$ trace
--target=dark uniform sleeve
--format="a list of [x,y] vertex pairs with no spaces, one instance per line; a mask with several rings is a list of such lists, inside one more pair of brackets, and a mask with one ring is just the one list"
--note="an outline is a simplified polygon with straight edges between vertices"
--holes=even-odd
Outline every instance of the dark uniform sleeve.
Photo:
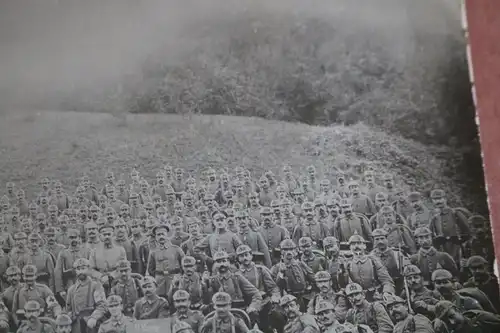
[[257,239],[258,251],[264,254],[264,263],[266,267],[270,268],[272,265],[269,248],[268,247],[262,235],[258,232],[256,233]]
[[150,250],[149,255],[147,262],[147,270],[149,271],[145,272],[149,274],[149,275],[155,277],[156,265],[155,257],[153,251],[151,251]]
[[451,255],[445,252],[441,252],[440,255],[440,259],[442,267],[447,270],[453,275],[451,276],[456,276],[460,275],[458,270],[457,265]]
[[242,319],[238,318],[236,318],[235,327],[236,325],[236,333],[245,333],[249,332],[249,329]]
[[386,267],[382,264],[378,258],[374,256],[370,256],[370,257],[374,264],[374,266],[377,270],[378,279],[383,288],[383,291],[386,292],[394,294],[395,293],[395,289],[394,282],[392,278],[388,272]]
[[262,309],[261,308],[262,302],[262,297],[258,289],[246,279],[243,275],[239,273],[235,273],[238,278],[238,282],[240,286],[240,288],[245,298],[251,298],[251,304],[248,306],[258,310]]
[[91,315],[91,317],[97,320],[97,321],[102,318],[103,318],[107,311],[106,304],[106,297],[105,292],[103,287],[100,283],[96,283],[96,285],[92,292],[94,293],[90,296],[92,296],[94,300],[94,306],[95,308]]
[[270,294],[273,296],[280,296],[280,291],[277,285],[273,279],[272,276],[271,272],[268,268],[264,267],[261,268],[262,275],[262,279],[265,289],[266,293]]
[[162,297],[162,301],[161,301],[159,306],[160,306],[158,314],[158,318],[160,319],[162,318],[166,318],[170,317],[170,312],[169,305],[168,301],[163,298]]
[[382,333],[392,333],[394,328],[393,323],[391,319],[382,305],[378,303],[374,303],[373,305],[376,316],[376,319],[379,331],[377,332]]
[[311,286],[314,286],[315,284],[315,278],[314,273],[310,267],[305,263],[303,261],[299,261],[301,269],[302,269],[305,277],[306,281],[308,281]]
[[465,235],[470,236],[471,232],[471,230],[468,224],[468,219],[461,211],[455,210],[454,211],[456,218],[457,225],[460,230],[460,235]]

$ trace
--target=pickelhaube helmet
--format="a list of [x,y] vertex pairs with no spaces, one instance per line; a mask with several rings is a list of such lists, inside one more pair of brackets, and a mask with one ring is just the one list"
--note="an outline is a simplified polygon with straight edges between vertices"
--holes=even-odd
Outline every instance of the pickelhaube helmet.
[[37,272],[37,270],[36,266],[32,265],[25,265],[22,270],[23,277],[24,276],[36,276]]
[[425,227],[417,227],[414,231],[414,235],[415,237],[424,236],[428,236],[432,234],[429,228]]
[[475,267],[485,265],[487,264],[487,262],[483,257],[479,256],[471,256],[467,261],[467,267],[472,268],[470,267]]
[[348,243],[349,244],[356,243],[354,242],[359,242],[366,243],[365,239],[360,235],[358,234],[356,230],[355,230],[353,235],[349,238]]
[[173,300],[178,302],[183,301],[189,301],[190,297],[190,294],[186,291],[182,289],[178,289],[173,295]]
[[131,267],[131,265],[129,261],[125,259],[119,260],[116,266],[117,269],[130,269]]
[[218,251],[214,253],[213,258],[214,261],[226,259],[229,259],[229,256],[227,252],[223,250],[219,249]]
[[59,314],[56,319],[56,325],[59,326],[71,326],[72,324],[72,322],[71,317],[66,314],[62,313],[64,314]]
[[170,229],[168,225],[164,224],[157,224],[153,227],[152,231],[154,235],[155,234],[156,235],[159,230],[163,229],[167,231],[167,234],[170,230]]
[[290,249],[296,249],[296,245],[293,240],[289,239],[286,239],[281,242],[280,247],[281,250]]
[[311,245],[312,243],[312,239],[309,237],[301,237],[299,240],[299,246]]
[[194,257],[190,256],[184,256],[181,263],[183,267],[190,266],[194,266],[196,263],[196,259]]
[[421,270],[415,265],[408,265],[404,267],[403,272],[404,277],[408,277],[414,275],[419,275],[421,274]]
[[320,271],[315,274],[315,281],[318,282],[325,281],[329,281],[331,280],[331,276],[329,272],[325,271]]
[[443,190],[439,189],[435,189],[434,191],[433,189],[430,195],[431,199],[436,199],[445,197],[445,192]]
[[141,286],[142,287],[143,287],[149,284],[152,284],[156,286],[156,281],[153,277],[149,276],[146,276],[142,278],[140,282]]
[[115,228],[114,227],[112,224],[105,223],[105,224],[100,225],[98,230],[99,232],[100,233],[107,229],[111,229],[113,232]]
[[90,267],[90,263],[88,259],[82,258],[78,258],[73,264],[73,266],[74,268],[85,267],[87,268]]
[[247,253],[252,253],[252,249],[247,245],[243,244],[238,247],[236,253],[237,255],[241,255]]
[[29,300],[24,306],[25,311],[37,311],[41,309],[40,303],[34,300]]
[[334,245],[338,243],[338,241],[335,237],[331,236],[330,236],[323,238],[323,247],[330,245]]
[[17,266],[9,266],[6,270],[6,275],[9,276],[17,274],[20,274],[21,272],[20,268]]
[[386,306],[389,306],[397,304],[405,304],[405,301],[401,298],[395,295],[389,294],[387,294],[383,296],[384,304],[385,302]]
[[436,269],[432,274],[431,279],[432,281],[439,280],[449,279],[450,281],[453,277],[452,275],[448,270],[442,269]]
[[304,210],[308,209],[312,209],[314,208],[312,203],[308,201],[307,201],[303,203],[302,204],[301,208]]
[[386,230],[385,229],[377,228],[379,229],[375,229],[372,233],[372,236],[375,237],[380,237],[382,236],[386,237],[388,234]]
[[122,304],[122,298],[118,295],[111,295],[109,296],[108,297],[106,303],[108,307],[117,306],[121,304]]
[[421,199],[421,193],[419,192],[411,192],[408,196],[409,201],[417,201]]
[[231,304],[232,300],[231,301],[231,297],[228,293],[224,292],[218,292],[213,296],[212,301],[215,306],[226,306]]
[[175,333],[185,333],[194,332],[191,325],[190,324],[183,321],[176,321],[175,325],[173,327],[172,332]]
[[331,302],[327,301],[321,301],[316,305],[315,310],[315,314],[317,315],[328,310],[335,311],[335,307]]
[[358,293],[363,292],[363,288],[359,284],[355,283],[351,283],[346,286],[345,291],[346,296],[349,296],[355,293]]

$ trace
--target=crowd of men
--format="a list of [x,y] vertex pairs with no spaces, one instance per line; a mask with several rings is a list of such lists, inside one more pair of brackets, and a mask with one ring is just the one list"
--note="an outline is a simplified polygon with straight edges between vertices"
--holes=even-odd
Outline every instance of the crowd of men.
[[115,178],[113,172],[108,172],[103,183],[94,185],[86,175],[82,177],[75,191],[67,191],[58,180],[42,179],[40,190],[28,199],[23,189],[9,181],[0,203],[1,250],[0,255],[0,332],[43,333],[124,333],[130,325],[140,320],[169,318],[174,333],[244,333],[248,332],[325,333],[438,333],[495,332],[500,328],[498,280],[492,275],[493,248],[487,220],[461,207],[449,207],[444,190],[435,188],[429,193],[402,190],[390,174],[379,174],[375,168],[368,167],[359,174],[338,173],[333,177],[320,177],[314,166],[307,167],[305,174],[298,175],[286,164],[276,176],[271,170],[256,178],[243,167],[217,172],[210,167],[193,177],[183,170],[166,165],[150,183],[134,168],[128,177]]

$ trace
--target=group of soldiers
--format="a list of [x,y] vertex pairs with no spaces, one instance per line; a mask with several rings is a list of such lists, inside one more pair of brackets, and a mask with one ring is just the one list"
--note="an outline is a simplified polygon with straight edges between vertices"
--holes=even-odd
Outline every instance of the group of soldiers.
[[426,194],[399,188],[391,174],[379,174],[374,167],[367,167],[359,174],[337,172],[334,177],[320,177],[314,166],[308,166],[304,173],[297,176],[289,165],[283,166],[278,176],[269,170],[256,179],[243,167],[218,172],[210,167],[194,177],[183,170],[166,165],[158,171],[152,185],[134,168],[128,177],[116,178],[110,170],[100,187],[84,175],[72,195],[56,180],[42,179],[40,191],[28,200],[23,189],[9,182],[4,196],[0,198],[0,292],[0,332],[41,333],[124,333],[131,324],[142,320],[169,319],[171,331],[177,333],[244,333],[248,332],[309,333],[438,333],[493,332],[500,328],[500,307],[498,281],[492,274],[494,253],[487,220],[460,207],[449,207],[444,190],[434,189]]

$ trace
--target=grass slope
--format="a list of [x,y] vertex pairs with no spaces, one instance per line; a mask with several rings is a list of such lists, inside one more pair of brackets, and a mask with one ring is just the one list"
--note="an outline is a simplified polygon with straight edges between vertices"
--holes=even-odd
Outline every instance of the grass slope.
[[118,176],[123,175],[127,177],[132,167],[136,166],[146,178],[152,180],[160,167],[167,162],[174,166],[181,166],[192,172],[210,166],[220,168],[244,165],[257,176],[269,168],[278,174],[283,164],[288,163],[297,171],[302,171],[310,164],[314,164],[326,177],[339,167],[357,178],[359,169],[370,162],[381,172],[392,172],[401,186],[406,187],[410,186],[426,192],[433,186],[443,187],[451,193],[451,201],[456,204],[461,203],[472,206],[472,200],[451,176],[447,176],[447,162],[437,156],[438,149],[430,148],[410,140],[394,137],[360,124],[348,127],[343,126],[319,127],[253,118],[221,116],[141,115],[128,115],[120,118],[104,113],[52,112],[3,114],[0,119],[0,182],[14,181],[27,191],[28,198],[38,191],[40,178],[45,176],[63,181],[67,191],[73,191],[80,176],[86,172],[93,181],[101,183],[109,167]]

